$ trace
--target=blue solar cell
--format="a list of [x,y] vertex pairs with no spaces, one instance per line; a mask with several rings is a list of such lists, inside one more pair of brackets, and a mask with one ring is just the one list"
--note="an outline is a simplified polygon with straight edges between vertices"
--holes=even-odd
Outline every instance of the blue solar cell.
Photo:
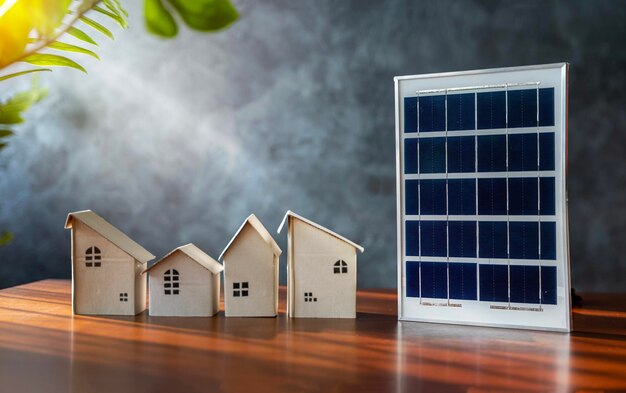
[[451,299],[468,300],[477,300],[477,271],[476,264],[472,263],[448,263],[449,285],[449,295]]
[[555,133],[540,133],[540,144],[539,148],[540,152],[539,162],[540,170],[555,170]]
[[538,231],[539,227],[538,222],[509,222],[509,253],[511,259],[539,259],[539,235]]
[[507,215],[507,201],[506,178],[489,178],[487,179],[478,179],[478,214],[485,215]]
[[554,88],[540,88],[539,91],[539,126],[555,126],[554,103]]
[[476,179],[448,179],[448,213],[451,215],[472,215],[476,214]]
[[510,265],[510,301],[517,303],[530,303],[532,304],[539,303],[539,297],[540,293],[539,286],[539,282],[540,274],[538,266],[524,266]]
[[544,304],[550,304],[557,305],[557,292],[556,271],[556,267],[552,266],[541,266],[541,289],[542,297],[541,302]]
[[421,221],[421,252],[422,256],[430,256],[445,257],[447,254],[447,242],[446,229],[447,221]]
[[527,127],[537,127],[537,89],[527,89],[525,90],[516,90],[508,91],[508,128]]
[[420,182],[420,205],[422,215],[446,215],[446,179],[422,179]]
[[484,258],[507,258],[507,222],[492,222],[484,221],[479,223],[479,257]]
[[410,215],[417,215],[419,207],[418,189],[419,181],[411,179],[405,181],[405,214]]
[[449,257],[467,257],[476,258],[476,225],[475,221],[449,221],[448,224],[449,250]]
[[547,259],[556,260],[556,222],[541,222],[541,259]]
[[499,91],[497,92],[493,92],[477,93],[477,125],[478,129],[483,129],[506,128],[506,112],[505,91]]
[[486,136],[477,136],[478,170],[480,172],[499,172],[506,171],[506,135],[486,135]]
[[446,167],[445,137],[441,137],[437,138],[421,138],[419,145],[419,165],[420,173],[445,173]]
[[406,297],[420,297],[419,286],[419,262],[406,261]]
[[423,96],[419,97],[419,132],[444,131],[445,129],[445,95],[440,95],[438,96]]
[[419,221],[406,221],[406,242],[405,247],[407,256],[419,256]]
[[452,94],[447,96],[448,131],[461,130],[471,130],[475,129],[475,121],[474,117],[475,111],[475,93],[469,93],[465,94]]
[[462,137],[448,137],[447,142],[447,148],[448,170],[449,173],[465,172],[475,172],[475,136],[464,136]]
[[447,265],[445,262],[421,262],[421,291],[422,297],[429,298],[448,298]]
[[404,174],[414,174],[418,172],[418,154],[418,140],[414,138],[410,139],[405,139],[404,144]]
[[509,178],[508,182],[509,190],[509,215],[538,215],[538,180],[535,176],[534,178]]
[[509,154],[509,171],[537,171],[537,160],[538,148],[537,133],[529,133],[527,134],[509,134],[508,146]]
[[508,269],[507,265],[489,265],[481,264],[479,267],[479,272],[480,300],[484,301],[508,302]]
[[540,207],[541,215],[555,215],[555,177],[541,177],[540,180]]
[[417,97],[404,97],[404,132],[407,133],[417,132]]

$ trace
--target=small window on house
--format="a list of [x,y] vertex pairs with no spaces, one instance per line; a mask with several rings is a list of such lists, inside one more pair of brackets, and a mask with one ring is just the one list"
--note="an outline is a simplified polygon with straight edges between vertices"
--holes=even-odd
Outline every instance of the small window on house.
[[86,267],[100,267],[101,265],[101,252],[99,248],[94,246],[93,247],[89,247],[85,253],[85,261]]
[[128,293],[121,293],[119,294],[120,298],[120,302],[127,302],[128,300]]
[[304,301],[307,302],[317,302],[317,298],[313,296],[312,292],[305,292],[304,295]]
[[179,285],[179,272],[174,269],[169,269],[164,274],[164,291],[165,295],[178,295],[180,290]]
[[233,282],[233,296],[236,297],[247,297],[249,293],[249,282]]
[[344,274],[348,273],[348,267],[347,263],[343,260],[339,260],[334,263],[334,269],[333,267],[334,273],[335,274]]

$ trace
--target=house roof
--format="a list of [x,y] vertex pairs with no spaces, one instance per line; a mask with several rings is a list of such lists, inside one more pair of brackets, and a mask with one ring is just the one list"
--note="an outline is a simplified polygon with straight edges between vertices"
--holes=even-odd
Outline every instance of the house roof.
[[252,214],[246,218],[221,254],[218,259],[222,260],[225,254],[234,242],[247,223],[250,224],[269,246],[272,248],[274,255],[279,256],[281,255],[282,251],[278,245],[274,240],[269,232],[263,225],[259,219],[253,214]]
[[185,254],[200,265],[214,274],[219,274],[223,270],[223,266],[192,243],[191,243],[181,246],[173,250],[151,266],[143,272],[145,273],[161,263],[176,252],[181,252]]
[[91,210],[73,212],[68,214],[65,224],[66,229],[72,228],[73,220],[77,219],[107,239],[141,263],[146,263],[156,257],[154,256],[125,234]]
[[289,210],[286,213],[279,227],[277,232],[280,233],[283,227],[286,223],[288,217],[293,217],[298,219],[320,230],[349,244],[357,249],[361,252],[364,252],[364,248],[361,246],[338,234],[318,224],[295,213]]

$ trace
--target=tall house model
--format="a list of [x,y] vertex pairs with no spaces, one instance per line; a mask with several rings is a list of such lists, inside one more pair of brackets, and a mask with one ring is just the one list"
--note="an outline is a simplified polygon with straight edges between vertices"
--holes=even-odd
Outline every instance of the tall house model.
[[357,250],[363,252],[364,248],[322,226],[292,212],[288,210],[278,230],[279,234],[286,223],[288,227],[288,312],[290,317],[333,318],[356,318],[356,286]]
[[225,286],[224,290],[225,306],[225,316],[230,317],[272,317],[277,315],[278,305],[278,289],[279,257],[282,251],[266,229],[253,213],[242,224],[218,259],[223,260]]
[[220,291],[220,274],[223,269],[222,265],[191,243],[175,249],[153,265],[147,270],[150,280],[150,302],[149,315],[154,316],[169,316],[206,317],[215,315],[219,311]]
[[145,310],[147,279],[142,273],[147,263],[156,257],[91,210],[69,213],[65,225],[65,229],[71,229],[72,259],[72,300],[74,313],[88,315],[135,315]]

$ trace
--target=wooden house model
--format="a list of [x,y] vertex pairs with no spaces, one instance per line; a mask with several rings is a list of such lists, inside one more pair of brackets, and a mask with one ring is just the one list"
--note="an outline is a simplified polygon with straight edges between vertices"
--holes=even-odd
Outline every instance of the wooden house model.
[[72,303],[74,313],[88,315],[135,315],[145,310],[147,286],[146,277],[142,274],[148,261],[155,259],[153,255],[91,210],[69,213],[64,227],[71,230],[72,286]]
[[223,269],[222,265],[191,243],[175,249],[147,269],[146,272],[149,277],[149,289],[150,297],[149,316],[189,316],[206,317],[215,315],[219,311],[220,293],[220,274]]
[[272,317],[277,315],[278,301],[279,257],[282,251],[267,230],[256,216],[252,214],[244,221],[222,253],[219,258],[224,264],[224,291],[225,313],[226,317]]
[[286,223],[288,227],[288,246],[287,259],[288,289],[287,304],[289,317],[336,318],[356,318],[356,288],[357,250],[363,252],[364,248],[322,226],[292,212],[288,211],[285,215],[278,229],[279,234]]

